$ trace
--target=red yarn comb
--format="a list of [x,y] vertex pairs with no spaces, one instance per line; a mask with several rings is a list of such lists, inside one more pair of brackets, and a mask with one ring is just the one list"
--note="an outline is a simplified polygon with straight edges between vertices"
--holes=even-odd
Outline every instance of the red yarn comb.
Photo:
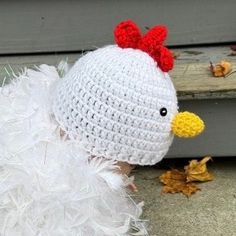
[[124,48],[128,48],[139,49],[149,54],[158,64],[162,71],[167,72],[173,68],[174,62],[173,56],[170,50],[169,50],[164,46],[164,42],[167,36],[168,31],[166,27],[161,25],[155,26],[148,31],[147,33],[142,36],[140,30],[136,24],[132,20],[128,20],[120,23],[115,27],[114,31],[114,35],[115,41],[119,47]]
[[141,34],[140,30],[136,24],[132,21],[131,20],[127,20],[120,23],[115,27],[114,32],[115,41],[118,45],[119,47],[124,48],[137,48],[139,42],[141,38]]

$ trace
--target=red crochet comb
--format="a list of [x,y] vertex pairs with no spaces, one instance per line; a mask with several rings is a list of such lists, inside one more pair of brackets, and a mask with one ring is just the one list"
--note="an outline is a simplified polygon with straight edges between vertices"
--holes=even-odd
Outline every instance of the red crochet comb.
[[167,28],[161,25],[155,26],[148,31],[147,33],[142,36],[139,28],[132,20],[128,20],[120,23],[115,27],[114,31],[114,35],[115,41],[119,47],[124,48],[128,48],[139,49],[147,53],[156,61],[163,72],[167,72],[173,68],[174,62],[173,56],[170,50],[164,46],[164,42],[167,36]]

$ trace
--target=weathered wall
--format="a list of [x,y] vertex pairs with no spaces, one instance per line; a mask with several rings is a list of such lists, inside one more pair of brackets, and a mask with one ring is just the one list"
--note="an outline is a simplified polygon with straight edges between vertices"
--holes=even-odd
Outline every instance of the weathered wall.
[[167,24],[170,30],[170,34],[168,42],[169,45],[181,45],[205,43],[212,43],[236,41],[236,19],[235,14],[236,4],[236,0],[227,0],[223,1],[219,0],[200,0],[196,1],[192,0],[149,0],[145,1],[137,0],[99,0],[49,0],[19,0],[6,1],[2,0],[0,4],[0,54],[11,53],[44,52],[67,51],[74,51],[93,48],[112,42],[112,30],[114,25],[118,22],[127,18],[131,18],[138,22],[144,31],[145,26],[151,26],[157,23],[162,23]]

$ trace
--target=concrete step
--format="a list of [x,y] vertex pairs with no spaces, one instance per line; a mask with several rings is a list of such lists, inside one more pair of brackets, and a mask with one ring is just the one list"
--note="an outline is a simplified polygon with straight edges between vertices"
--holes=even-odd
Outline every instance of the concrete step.
[[209,164],[209,170],[216,176],[213,181],[202,183],[198,186],[202,189],[189,198],[181,194],[161,194],[162,185],[159,181],[158,178],[162,173],[171,167],[176,167],[181,168],[189,162],[185,159],[165,160],[155,167],[146,167],[138,168],[135,172],[135,181],[138,187],[139,191],[136,195],[136,200],[145,202],[143,218],[147,220],[149,225],[150,236],[236,236],[236,189],[235,185],[236,175],[236,158],[218,158]]

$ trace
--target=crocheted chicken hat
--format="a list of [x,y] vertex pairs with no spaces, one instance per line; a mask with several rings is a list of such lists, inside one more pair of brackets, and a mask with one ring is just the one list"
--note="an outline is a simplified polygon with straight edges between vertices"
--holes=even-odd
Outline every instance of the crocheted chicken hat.
[[78,140],[91,154],[121,161],[125,161],[131,164],[152,165],[160,161],[167,152],[175,134],[181,137],[194,137],[204,130],[204,123],[198,116],[188,112],[178,113],[176,91],[167,72],[172,69],[174,62],[171,52],[163,45],[167,35],[167,27],[158,25],[152,28],[146,33],[142,35],[137,25],[133,21],[129,20],[119,23],[114,30],[114,34],[116,45],[109,45],[88,53],[79,59],[57,86],[53,103],[53,111],[56,119],[71,140]]

